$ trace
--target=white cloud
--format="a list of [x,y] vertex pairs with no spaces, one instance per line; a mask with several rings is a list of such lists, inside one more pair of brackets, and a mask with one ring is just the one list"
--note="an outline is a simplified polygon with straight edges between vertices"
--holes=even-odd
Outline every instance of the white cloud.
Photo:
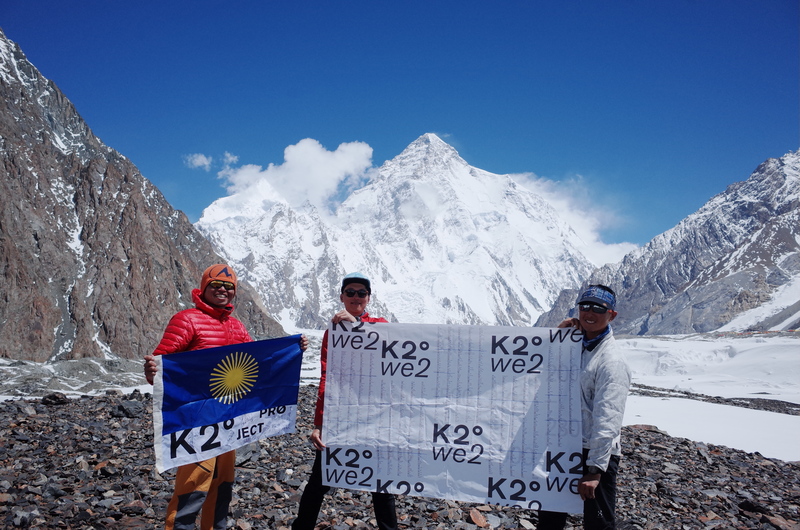
[[275,191],[293,207],[299,207],[307,201],[324,212],[333,206],[339,194],[356,188],[363,184],[372,168],[372,149],[368,144],[361,142],[342,143],[333,151],[328,151],[316,140],[308,138],[284,149],[284,163],[279,165],[271,164],[265,169],[256,165],[232,166],[238,162],[238,157],[225,152],[226,167],[218,174],[226,183],[226,188],[231,195],[244,195],[250,203],[262,201],[275,202]]
[[597,188],[580,175],[576,175],[566,181],[555,181],[544,179],[532,173],[524,173],[510,175],[517,183],[538,194],[553,206],[559,214],[575,231],[585,245],[581,250],[590,261],[597,266],[620,261],[627,253],[637,248],[636,244],[626,242],[609,244],[603,242],[601,236],[602,230],[620,224],[622,220],[621,216],[596,192]]
[[223,162],[225,166],[230,166],[238,162],[239,158],[239,157],[230,153],[226,151],[224,154],[223,158]]
[[203,168],[206,172],[210,170],[212,162],[212,158],[200,153],[192,154],[184,156],[184,162],[186,166],[194,169],[197,168]]

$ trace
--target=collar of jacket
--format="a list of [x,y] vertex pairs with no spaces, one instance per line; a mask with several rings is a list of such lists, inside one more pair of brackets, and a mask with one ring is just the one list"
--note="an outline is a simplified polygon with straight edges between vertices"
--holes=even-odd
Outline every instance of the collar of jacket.
[[213,317],[221,321],[225,320],[230,316],[234,309],[234,306],[230,305],[223,307],[212,306],[202,299],[202,293],[200,289],[192,289],[192,297],[196,308]]
[[592,339],[588,339],[584,338],[582,342],[584,350],[593,351],[599,344],[610,332],[612,326],[608,325],[602,333],[596,337]]

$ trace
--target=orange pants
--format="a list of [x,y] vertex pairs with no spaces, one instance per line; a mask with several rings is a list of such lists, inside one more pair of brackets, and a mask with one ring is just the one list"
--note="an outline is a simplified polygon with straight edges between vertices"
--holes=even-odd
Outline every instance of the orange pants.
[[235,451],[231,451],[210,459],[178,467],[175,483],[175,489],[167,509],[165,530],[194,530],[198,513],[202,510],[200,530],[222,530],[226,528],[229,505],[231,500],[235,471]]

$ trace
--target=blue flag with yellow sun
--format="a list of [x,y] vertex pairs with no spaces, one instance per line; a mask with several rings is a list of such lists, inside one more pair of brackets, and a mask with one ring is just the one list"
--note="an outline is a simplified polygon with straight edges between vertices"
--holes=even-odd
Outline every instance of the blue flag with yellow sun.
[[157,469],[162,470],[204,460],[266,437],[294,431],[302,356],[299,342],[300,334],[294,336],[157,356],[158,371],[154,384],[154,429]]

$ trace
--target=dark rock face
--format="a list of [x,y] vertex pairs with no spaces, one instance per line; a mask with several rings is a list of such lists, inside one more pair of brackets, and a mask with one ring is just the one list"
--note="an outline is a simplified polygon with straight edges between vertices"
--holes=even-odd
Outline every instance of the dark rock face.
[[[38,361],[102,357],[109,353],[125,358],[138,358],[152,351],[172,314],[192,305],[191,290],[198,287],[200,275],[208,265],[222,261],[204,237],[197,232],[183,213],[174,209],[130,161],[98,140],[54,82],[44,79],[17,46],[0,33],[0,175],[0,277],[4,283],[0,295],[0,357]],[[255,337],[282,336],[282,327],[269,317],[252,290],[244,285],[237,294],[237,314]]]
[[[161,529],[166,506],[172,493],[174,472],[159,475],[154,468],[152,425],[152,401],[149,394],[111,392],[103,396],[68,399],[56,393],[39,399],[0,402],[0,523],[4,528],[77,529]],[[797,480],[800,465],[765,458],[760,455],[671,437],[648,425],[623,428],[623,457],[619,475],[618,520],[621,529],[690,529],[713,528],[736,529],[798,528],[800,517],[800,485]],[[312,449],[308,439],[317,389],[313,385],[301,387],[297,434],[279,436],[239,450],[237,456],[237,475],[228,528],[289,530],[312,460]],[[526,510],[403,496],[397,498],[400,529],[535,529],[537,514]],[[369,493],[338,489],[327,496],[319,520],[321,529],[375,528]],[[581,517],[570,516],[568,528],[581,528]]]

